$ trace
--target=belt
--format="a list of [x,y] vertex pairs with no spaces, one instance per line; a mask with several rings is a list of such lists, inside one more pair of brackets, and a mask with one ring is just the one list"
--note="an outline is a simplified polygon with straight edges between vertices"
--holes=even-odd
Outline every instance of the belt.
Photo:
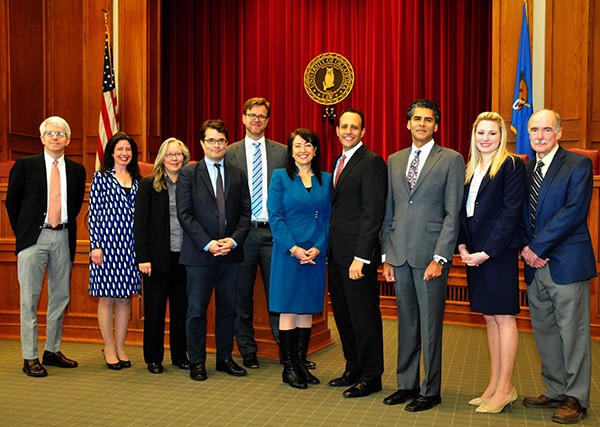
[[269,222],[263,221],[251,221],[251,227],[256,228],[269,228]]
[[42,226],[42,229],[46,229],[56,231],[58,231],[69,228],[67,223],[61,224],[56,225],[58,226],[53,227],[52,225],[44,223]]

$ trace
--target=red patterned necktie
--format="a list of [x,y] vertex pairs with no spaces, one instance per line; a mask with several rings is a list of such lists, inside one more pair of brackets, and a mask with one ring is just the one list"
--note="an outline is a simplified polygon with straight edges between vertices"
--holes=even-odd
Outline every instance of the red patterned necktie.
[[337,182],[342,171],[344,167],[345,159],[346,158],[345,154],[343,154],[340,159],[335,175],[334,180],[334,187],[337,186]]

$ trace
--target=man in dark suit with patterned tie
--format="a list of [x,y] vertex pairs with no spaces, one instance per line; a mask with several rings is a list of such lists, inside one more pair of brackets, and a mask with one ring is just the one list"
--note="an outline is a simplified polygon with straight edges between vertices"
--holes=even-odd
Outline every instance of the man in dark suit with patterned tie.
[[557,408],[552,417],[553,421],[564,424],[576,423],[584,416],[589,405],[591,374],[590,313],[590,279],[597,276],[595,257],[587,224],[587,216],[592,195],[593,183],[592,163],[588,158],[565,150],[557,144],[562,135],[562,122],[559,114],[550,110],[541,110],[531,116],[528,125],[531,146],[537,155],[526,164],[527,181],[525,202],[523,206],[522,234],[524,247],[522,254],[525,264],[525,276],[531,320],[535,339],[542,364],[542,377],[546,386],[544,393],[536,397],[525,397],[522,404],[527,407]]
[[18,275],[20,290],[20,308],[22,353],[24,360],[23,371],[30,377],[45,377],[48,371],[39,363],[37,342],[38,338],[37,310],[46,268],[48,272],[48,299],[45,349],[42,360],[43,365],[70,368],[78,366],[77,362],[66,357],[60,350],[64,312],[69,301],[71,268],[76,249],[76,218],[82,206],[85,189],[86,172],[83,166],[66,158],[63,153],[70,141],[71,130],[67,122],[59,116],[46,118],[40,126],[40,137],[45,150],[42,154],[18,159],[10,172],[6,205],[11,225],[16,237],[16,253],[18,257]]
[[179,263],[186,265],[188,306],[186,326],[188,354],[190,359],[190,378],[201,382],[207,379],[205,363],[206,359],[207,311],[213,287],[215,291],[216,312],[215,316],[216,370],[235,376],[243,376],[248,373],[232,359],[235,316],[236,286],[244,254],[242,248],[250,227],[250,200],[246,178],[240,169],[223,161],[227,144],[228,132],[222,120],[208,120],[203,124],[200,137],[205,156],[200,162],[185,167],[180,173],[176,192],[178,218],[184,233]]
[[[243,358],[243,365],[254,370],[260,366],[257,356],[258,347],[253,324],[254,300],[254,286],[258,266],[260,266],[267,305],[269,300],[271,257],[273,246],[268,214],[266,207],[269,183],[274,169],[286,167],[287,149],[285,145],[266,138],[265,132],[271,113],[270,104],[265,98],[255,97],[247,100],[244,105],[242,119],[246,132],[245,138],[229,146],[226,153],[226,160],[242,170],[247,178],[252,206],[251,228],[244,245],[245,258],[241,265],[239,281],[237,287],[237,298],[235,336],[238,348]],[[269,323],[275,341],[279,343],[278,330],[279,318],[277,314],[269,313]]]

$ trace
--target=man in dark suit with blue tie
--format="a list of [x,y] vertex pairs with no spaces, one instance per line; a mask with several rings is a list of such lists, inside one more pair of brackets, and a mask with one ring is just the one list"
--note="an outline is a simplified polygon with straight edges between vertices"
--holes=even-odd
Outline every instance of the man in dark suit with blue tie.
[[228,132],[223,122],[217,119],[204,122],[200,136],[201,144],[206,156],[199,163],[185,167],[180,173],[176,194],[178,218],[184,233],[179,263],[186,265],[188,306],[187,319],[187,344],[190,361],[190,377],[194,380],[202,381],[207,379],[205,364],[206,354],[207,310],[213,288],[215,288],[216,312],[215,316],[216,370],[225,372],[233,376],[243,376],[248,373],[232,359],[236,296],[236,287],[241,263],[244,257],[242,246],[250,228],[250,200],[246,178],[241,170],[223,161],[227,144]]
[[531,145],[536,154],[526,165],[527,178],[526,197],[523,207],[522,233],[524,247],[521,253],[525,263],[525,275],[532,326],[542,365],[542,377],[546,385],[544,393],[537,397],[525,397],[522,404],[527,407],[557,408],[552,417],[553,421],[564,424],[576,423],[585,415],[589,404],[591,372],[590,313],[590,279],[597,276],[596,265],[590,235],[587,225],[587,215],[592,195],[593,181],[592,164],[589,158],[565,150],[557,144],[562,135],[562,122],[559,114],[550,110],[541,110],[531,116],[528,126]]
[[37,312],[45,271],[48,270],[48,303],[46,320],[46,343],[42,361],[43,365],[71,368],[78,366],[77,362],[66,357],[60,350],[64,312],[70,298],[70,275],[76,249],[76,218],[82,206],[85,189],[86,172],[84,166],[66,158],[63,153],[70,142],[71,129],[62,117],[54,116],[46,119],[40,126],[40,138],[45,149],[42,154],[18,159],[10,172],[6,201],[6,206],[12,228],[16,237],[16,253],[18,257],[18,275],[20,290],[21,345],[24,360],[23,371],[30,377],[47,377],[47,370],[39,362],[37,345],[38,337]]

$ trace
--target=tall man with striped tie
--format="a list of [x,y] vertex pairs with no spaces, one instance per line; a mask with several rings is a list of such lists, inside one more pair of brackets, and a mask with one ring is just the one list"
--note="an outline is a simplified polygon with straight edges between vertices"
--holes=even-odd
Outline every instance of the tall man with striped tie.
[[542,378],[546,386],[545,392],[536,397],[525,397],[522,404],[527,407],[546,408],[556,408],[551,420],[563,424],[577,423],[584,416],[589,405],[591,373],[590,312],[590,279],[597,276],[594,254],[587,222],[587,215],[592,195],[593,183],[592,163],[588,158],[565,150],[557,144],[562,135],[562,122],[559,114],[550,110],[541,110],[531,116],[528,125],[531,146],[537,155],[526,164],[527,183],[522,225],[523,245],[522,256],[525,263],[525,274],[532,327],[542,365]]
[[[274,169],[286,167],[287,148],[282,144],[266,138],[264,133],[270,118],[270,104],[265,98],[255,97],[244,102],[242,119],[246,132],[245,138],[227,147],[226,160],[241,169],[247,176],[252,205],[251,228],[243,247],[244,253],[244,260],[241,265],[237,291],[235,336],[239,350],[243,358],[243,366],[253,369],[260,367],[257,356],[258,348],[253,324],[254,292],[254,284],[258,267],[260,267],[267,304],[269,299],[269,284],[272,247],[272,238],[266,206],[269,182]],[[270,313],[269,317],[271,330],[276,341],[278,342],[278,327],[279,319],[277,315]]]
[[[66,158],[63,153],[70,142],[71,131],[67,122],[62,117],[54,116],[44,120],[40,126],[40,138],[44,148],[43,153],[18,159],[10,172],[6,201],[6,206],[12,228],[16,238],[16,253],[18,257],[18,278],[20,289],[20,310],[22,355],[24,360],[23,371],[27,376],[38,377],[48,376],[45,366],[72,368],[79,366],[77,362],[68,358],[60,351],[64,311],[69,301],[71,268],[76,248],[76,218],[82,206],[85,189],[86,172],[82,165]],[[38,356],[38,334],[37,311],[46,269],[48,274],[48,302],[46,318],[46,342],[41,365]]]

